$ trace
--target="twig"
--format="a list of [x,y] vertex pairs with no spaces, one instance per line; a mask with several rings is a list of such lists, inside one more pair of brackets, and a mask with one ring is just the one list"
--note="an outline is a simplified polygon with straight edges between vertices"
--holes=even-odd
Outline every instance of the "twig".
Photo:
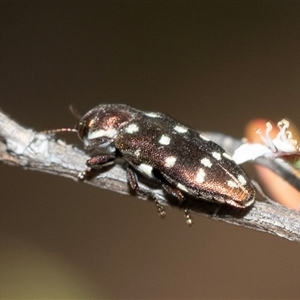
[[[11,165],[20,166],[27,169],[45,172],[66,177],[77,180],[78,173],[86,168],[85,163],[88,158],[85,152],[78,149],[59,140],[55,140],[48,135],[37,133],[32,130],[24,128],[9,118],[7,115],[0,111],[0,160]],[[292,241],[296,241],[300,242],[300,213],[282,206],[263,202],[256,201],[252,207],[245,209],[236,209],[226,205],[221,205],[204,201],[194,201],[190,200],[189,209],[195,213],[199,213],[218,221],[222,221],[233,224],[276,235]],[[126,173],[121,163],[115,165],[100,172],[96,176],[84,182],[92,185],[124,194],[131,194],[126,178]],[[178,206],[172,202],[158,186],[154,186],[153,183],[142,178],[141,186],[150,189],[157,197],[162,205]],[[223,136],[223,140],[235,142],[232,138]],[[135,196],[145,200],[145,196],[140,195]],[[220,138],[220,134],[215,135]]]

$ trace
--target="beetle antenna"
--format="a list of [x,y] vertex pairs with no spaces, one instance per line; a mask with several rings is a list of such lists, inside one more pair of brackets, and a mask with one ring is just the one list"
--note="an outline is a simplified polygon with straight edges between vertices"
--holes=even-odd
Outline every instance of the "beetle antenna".
[[58,128],[60,129],[55,129],[42,131],[42,133],[47,134],[57,133],[62,132],[77,132],[77,129],[73,128]]
[[70,104],[69,107],[70,110],[74,117],[78,119],[79,121],[82,117],[82,114],[80,114],[79,110],[76,108],[74,104]]
[[[77,129],[75,128],[60,128],[58,129],[52,129],[43,131],[40,133],[49,134],[63,132],[77,132]],[[81,115],[77,109],[78,108],[75,108],[74,104],[71,104],[69,107],[70,110],[74,117],[80,120],[82,116]]]

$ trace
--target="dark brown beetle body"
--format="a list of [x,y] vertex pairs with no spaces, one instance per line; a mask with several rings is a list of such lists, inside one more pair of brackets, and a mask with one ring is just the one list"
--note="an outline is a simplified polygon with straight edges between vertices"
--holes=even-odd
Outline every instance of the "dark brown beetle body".
[[161,113],[149,112],[143,112],[122,104],[101,104],[91,110],[81,118],[78,128],[78,134],[86,148],[98,152],[86,163],[89,167],[94,168],[114,162],[117,152],[121,154],[128,163],[127,173],[129,182],[132,188],[140,192],[147,194],[144,190],[139,189],[136,175],[136,171],[145,176],[160,182],[165,191],[183,201],[185,193],[196,198],[224,203],[241,208],[249,206],[255,201],[255,191],[251,181],[244,172],[219,145],[207,139],[194,130],[188,128]]

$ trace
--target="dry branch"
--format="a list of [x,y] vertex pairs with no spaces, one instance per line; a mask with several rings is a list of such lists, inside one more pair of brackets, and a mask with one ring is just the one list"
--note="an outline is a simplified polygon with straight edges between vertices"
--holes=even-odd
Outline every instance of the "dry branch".
[[[86,168],[84,162],[89,158],[84,152],[59,140],[55,140],[48,135],[37,133],[30,129],[26,129],[15,122],[2,112],[0,110],[0,160],[11,165],[20,166],[26,169],[45,172],[70,178],[77,180],[78,173]],[[218,221],[222,221],[233,224],[276,235],[292,241],[296,241],[300,242],[300,213],[282,206],[269,203],[256,201],[252,207],[245,209],[236,209],[226,205],[221,205],[204,201],[191,201],[189,206],[191,211],[204,215]],[[101,172],[94,177],[84,182],[101,188],[110,190],[124,194],[131,194],[126,178],[126,173],[122,165],[117,164],[112,167]],[[171,201],[158,186],[154,186],[151,182],[143,179],[142,186],[151,189],[157,197],[162,205],[178,206]],[[235,140],[216,133],[216,137],[234,143],[239,143]],[[136,196],[145,200],[141,194]]]

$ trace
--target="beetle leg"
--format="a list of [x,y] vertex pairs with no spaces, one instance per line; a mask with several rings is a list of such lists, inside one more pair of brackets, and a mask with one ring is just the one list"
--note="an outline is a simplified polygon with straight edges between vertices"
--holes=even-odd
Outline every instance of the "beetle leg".
[[[186,199],[185,197],[180,190],[174,187],[167,184],[162,184],[163,189],[169,194],[176,198],[181,202],[179,203],[183,203]],[[191,216],[188,208],[185,208],[184,212],[184,216],[186,220],[187,225],[191,226],[193,224],[193,220]]]
[[165,191],[172,196],[178,199],[180,203],[183,203],[186,199],[185,197],[179,189],[177,189],[174,187],[168,184],[163,183],[162,186]]
[[87,160],[86,164],[90,169],[85,170],[79,173],[77,176],[80,180],[82,180],[86,179],[91,176],[95,169],[101,169],[102,167],[110,165],[114,163],[115,157],[114,155],[96,155],[98,156],[91,157],[91,158]]
[[91,168],[101,168],[104,166],[106,166],[114,163],[115,157],[114,155],[99,155],[92,157],[88,160],[87,159],[86,165]]
[[159,216],[163,218],[166,216],[166,213],[163,207],[158,201],[154,194],[148,190],[144,189],[139,187],[138,180],[136,173],[129,167],[127,167],[127,179],[130,186],[133,190],[141,194],[151,198],[153,199],[156,205],[158,212]]

